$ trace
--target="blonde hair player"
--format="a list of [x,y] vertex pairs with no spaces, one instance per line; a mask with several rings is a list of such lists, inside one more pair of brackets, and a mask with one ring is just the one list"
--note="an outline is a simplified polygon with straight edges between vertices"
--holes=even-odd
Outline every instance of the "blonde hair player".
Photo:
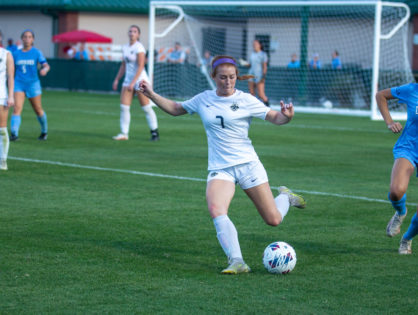
[[[131,118],[130,108],[135,91],[135,87],[141,80],[149,81],[148,76],[145,70],[145,47],[139,42],[140,36],[140,28],[135,25],[131,25],[128,32],[129,40],[129,44],[123,45],[123,60],[121,66],[113,83],[113,90],[117,90],[119,80],[125,75],[120,98],[120,128],[121,132],[116,136],[113,137],[114,140],[129,140],[129,130]],[[151,141],[159,141],[158,124],[156,115],[148,98],[142,94],[138,94],[138,100],[145,114],[151,134]]]
[[7,159],[9,147],[9,137],[7,129],[8,111],[10,106],[14,106],[14,71],[15,71],[13,58],[10,52],[4,48],[0,47],[0,170],[7,170]]
[[253,202],[259,213],[268,225],[277,226],[282,222],[291,205],[302,209],[307,205],[304,199],[283,186],[279,188],[279,194],[275,199],[269,185],[267,174],[254,149],[248,135],[250,124],[253,117],[268,121],[277,125],[287,124],[294,115],[293,105],[281,103],[281,111],[272,110],[252,95],[235,89],[236,80],[245,80],[252,76],[239,76],[238,70],[235,59],[229,56],[218,56],[213,59],[211,66],[211,75],[216,84],[216,90],[205,91],[182,103],[178,103],[163,97],[154,92],[148,82],[142,81],[139,87],[139,91],[148,97],[165,112],[174,116],[198,113],[203,123],[208,139],[208,171],[206,196],[208,208],[217,232],[217,237],[229,261],[229,266],[221,272],[225,274],[234,274],[250,272],[249,266],[244,262],[239,243],[237,230],[228,216],[228,209],[235,192],[235,185],[239,184]]

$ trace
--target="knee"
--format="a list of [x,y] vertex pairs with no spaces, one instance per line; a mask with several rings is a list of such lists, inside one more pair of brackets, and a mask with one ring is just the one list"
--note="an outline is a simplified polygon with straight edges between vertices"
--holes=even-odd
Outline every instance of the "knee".
[[271,226],[278,226],[282,221],[282,220],[280,216],[276,216],[272,217],[269,217],[264,219],[266,224],[267,224]]
[[210,214],[212,218],[214,218],[218,216],[223,215],[227,213],[227,210],[214,203],[210,203],[209,205],[208,203],[208,209]]
[[389,196],[392,201],[398,201],[402,199],[405,194],[406,190],[406,188],[399,185],[395,186],[391,186],[390,188],[390,191]]

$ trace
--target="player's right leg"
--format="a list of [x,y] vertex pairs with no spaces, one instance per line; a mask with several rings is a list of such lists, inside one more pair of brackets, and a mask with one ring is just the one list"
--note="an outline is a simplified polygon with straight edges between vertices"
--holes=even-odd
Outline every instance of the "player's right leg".
[[21,124],[21,115],[23,108],[25,97],[25,92],[21,91],[16,91],[16,86],[15,88],[14,97],[15,101],[15,105],[13,108],[13,113],[11,118],[10,127],[11,134],[10,137],[10,141],[14,141],[18,140],[20,126]]
[[414,215],[411,220],[410,226],[409,226],[407,231],[403,236],[400,242],[399,253],[400,254],[411,254],[412,252],[411,246],[412,244],[412,240],[418,233],[418,208],[417,206],[417,211]]
[[407,190],[410,178],[414,171],[414,167],[412,163],[406,158],[400,157],[401,158],[396,158],[393,167],[391,177],[390,191],[387,198],[391,201],[393,207],[396,211],[389,222],[386,229],[386,233],[390,238],[400,233],[400,228],[405,218],[407,213],[406,202],[406,190]]
[[0,103],[0,170],[7,170],[7,159],[9,147],[9,136],[7,130],[8,107],[4,106]]
[[[213,171],[209,173],[206,193],[206,197],[209,211],[214,223],[218,240],[228,259],[229,266],[222,271],[223,274],[237,274],[250,272],[250,269],[243,259],[238,239],[238,233],[233,223],[228,216],[228,209],[233,196],[235,192],[235,185],[233,177],[227,178],[227,175]],[[213,178],[217,176],[217,180]]]
[[129,91],[127,87],[128,86],[123,86],[121,93],[120,102],[120,133],[112,138],[115,140],[128,140],[129,138],[129,131],[131,118],[130,107],[133,97],[133,91]]
[[256,83],[251,81],[250,79],[248,82],[248,86],[249,92],[250,94],[255,96],[256,95],[255,93]]

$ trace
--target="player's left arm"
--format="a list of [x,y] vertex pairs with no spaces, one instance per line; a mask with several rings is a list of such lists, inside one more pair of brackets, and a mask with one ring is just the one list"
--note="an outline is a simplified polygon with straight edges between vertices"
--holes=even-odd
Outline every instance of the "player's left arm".
[[128,88],[128,90],[132,91],[134,89],[135,85],[141,74],[144,68],[145,64],[145,53],[143,52],[141,52],[137,54],[137,70],[135,75]]
[[14,92],[13,94],[14,88],[14,80],[15,70],[14,61],[11,53],[8,53],[7,56],[6,64],[7,68],[7,72],[8,92],[9,90],[8,97],[7,106],[10,107],[10,106],[14,106],[15,101],[14,100]]
[[292,103],[288,104],[285,104],[282,100],[280,103],[281,107],[281,111],[270,110],[266,115],[266,120],[274,124],[278,125],[282,125],[287,123],[290,122],[294,115],[294,108]]
[[48,64],[46,59],[40,51],[39,52],[38,61],[41,65],[41,69],[39,73],[40,73],[41,76],[47,76],[45,75],[49,72],[50,68],[49,64]]

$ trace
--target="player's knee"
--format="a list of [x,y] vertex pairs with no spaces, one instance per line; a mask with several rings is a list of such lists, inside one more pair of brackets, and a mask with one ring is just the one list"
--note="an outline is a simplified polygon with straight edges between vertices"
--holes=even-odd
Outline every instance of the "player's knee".
[[221,215],[226,214],[227,212],[224,208],[219,205],[214,203],[210,203],[209,205],[208,203],[208,209],[210,214],[212,218],[214,218]]
[[281,217],[278,215],[276,216],[274,216],[268,217],[264,219],[266,223],[267,224],[271,226],[278,226],[282,221]]
[[402,199],[406,191],[406,188],[399,186],[391,186],[390,191],[390,192],[389,196],[392,201],[398,201]]

